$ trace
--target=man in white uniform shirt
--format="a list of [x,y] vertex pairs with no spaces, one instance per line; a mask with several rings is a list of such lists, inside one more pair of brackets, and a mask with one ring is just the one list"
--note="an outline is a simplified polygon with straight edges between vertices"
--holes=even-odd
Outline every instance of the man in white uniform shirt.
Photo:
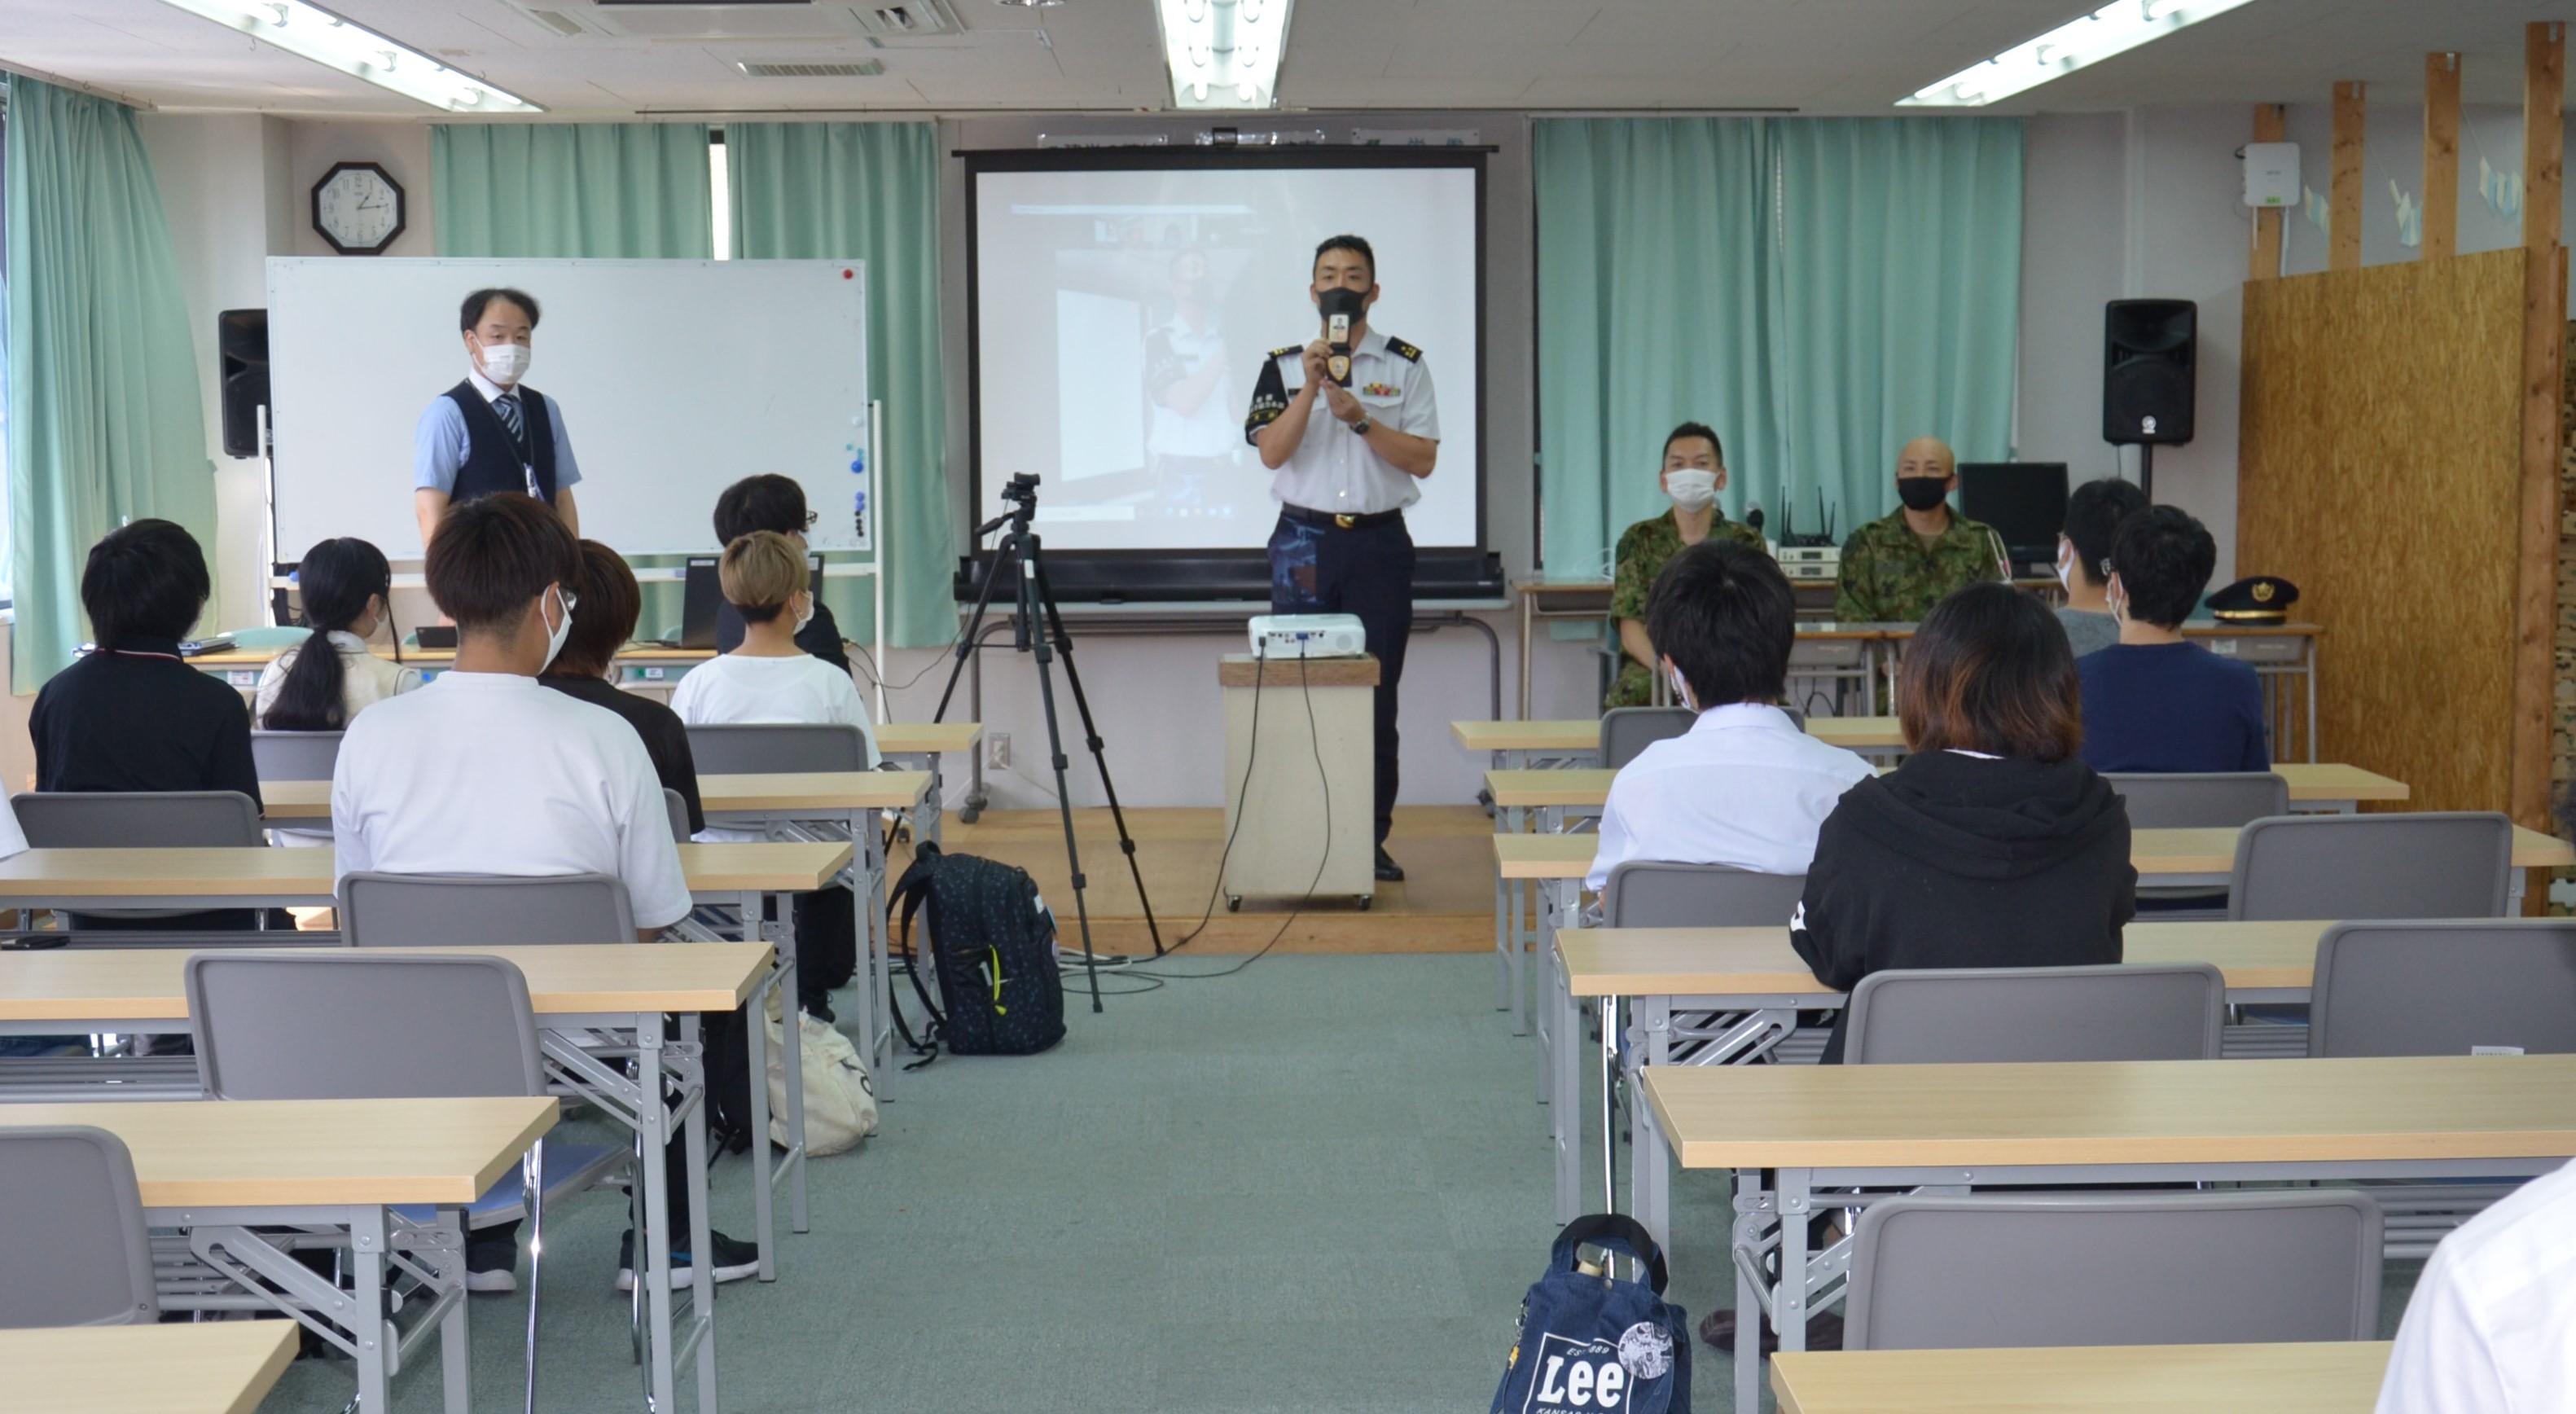
[[1376,878],[1391,881],[1405,877],[1385,849],[1398,783],[1397,699],[1412,614],[1414,550],[1402,516],[1436,465],[1440,432],[1432,379],[1419,348],[1370,328],[1366,315],[1379,296],[1372,248],[1358,235],[1327,238],[1316,250],[1310,293],[1329,332],[1336,314],[1349,318],[1347,354],[1338,354],[1325,338],[1273,351],[1261,369],[1246,420],[1245,436],[1270,471],[1282,514],[1268,544],[1274,614],[1348,613],[1358,617],[1381,670],[1374,701]]
[[1205,477],[1230,470],[1239,448],[1232,410],[1232,384],[1227,347],[1216,322],[1215,296],[1207,252],[1189,248],[1172,257],[1169,266],[1173,316],[1147,333],[1144,385],[1151,400],[1147,449],[1152,458],[1157,498],[1166,508],[1196,507],[1204,503]]
[[1717,865],[1771,874],[1805,874],[1813,859],[1819,828],[1846,790],[1872,773],[1862,757],[1809,736],[1780,708],[1794,636],[1794,600],[1787,578],[1768,554],[1743,544],[1711,538],[1676,554],[1656,581],[1647,608],[1647,632],[1677,700],[1700,713],[1687,734],[1651,744],[1617,773],[1605,805],[1587,887],[1599,892],[1617,864],[1633,859]]
[[2398,1331],[2377,1406],[2378,1414],[2568,1414],[2576,1409],[2576,1163],[2526,1183],[2442,1240],[2421,1273]]

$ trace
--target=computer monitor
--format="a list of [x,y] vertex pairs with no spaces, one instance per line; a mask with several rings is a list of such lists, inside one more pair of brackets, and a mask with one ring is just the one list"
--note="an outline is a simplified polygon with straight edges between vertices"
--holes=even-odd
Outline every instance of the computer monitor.
[[[723,599],[718,574],[719,558],[714,556],[690,556],[685,562],[681,647],[728,651],[743,640],[743,624],[739,613]],[[808,552],[810,585],[818,590],[824,573],[824,556],[819,552]]]
[[2068,469],[2065,463],[2037,462],[2029,463],[1962,463],[1956,468],[1959,476],[1958,503],[1963,516],[1992,525],[2004,542],[2017,574],[2047,575],[2055,559],[2056,540],[2063,528],[2068,492]]

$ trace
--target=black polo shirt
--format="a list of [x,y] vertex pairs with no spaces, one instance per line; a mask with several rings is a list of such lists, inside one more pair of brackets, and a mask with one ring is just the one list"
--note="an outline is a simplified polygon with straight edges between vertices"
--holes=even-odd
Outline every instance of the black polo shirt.
[[601,678],[587,675],[549,675],[539,679],[545,686],[607,709],[626,720],[640,736],[662,785],[682,794],[692,835],[705,828],[693,755],[684,725],[676,713],[660,701],[623,690]]
[[48,792],[239,791],[258,803],[262,796],[251,750],[249,713],[237,690],[182,660],[175,640],[127,638],[111,649],[95,650],[53,677],[37,695],[29,724],[37,761],[37,789]]

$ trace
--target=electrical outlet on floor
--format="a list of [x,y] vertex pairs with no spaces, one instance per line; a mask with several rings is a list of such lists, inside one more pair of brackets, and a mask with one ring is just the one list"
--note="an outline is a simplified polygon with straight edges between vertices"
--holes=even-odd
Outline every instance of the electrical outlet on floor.
[[986,770],[1008,770],[1011,764],[1011,735],[1005,731],[986,734]]

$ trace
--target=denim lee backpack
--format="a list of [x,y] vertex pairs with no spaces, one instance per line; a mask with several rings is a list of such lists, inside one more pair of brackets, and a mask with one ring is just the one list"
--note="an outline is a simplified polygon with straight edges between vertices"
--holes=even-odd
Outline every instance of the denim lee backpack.
[[[1640,1224],[1624,1215],[1598,1214],[1577,1218],[1556,1238],[1549,1271],[1525,1295],[1518,1338],[1491,1407],[1492,1414],[1690,1414],[1690,1331],[1682,1307],[1662,1300],[1667,1278],[1665,1258]],[[1646,1266],[1651,1285],[1584,1270],[1577,1265],[1578,1248],[1589,1245],[1630,1255]]]

